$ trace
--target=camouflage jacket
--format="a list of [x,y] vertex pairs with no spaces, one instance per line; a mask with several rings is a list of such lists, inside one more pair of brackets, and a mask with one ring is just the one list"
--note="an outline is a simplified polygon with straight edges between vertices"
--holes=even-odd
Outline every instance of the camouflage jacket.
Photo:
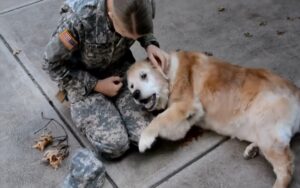
[[[96,85],[98,79],[89,73],[89,70],[94,69],[100,69],[104,70],[109,65],[118,61],[129,49],[134,42],[134,40],[122,37],[115,32],[108,17],[106,7],[106,0],[67,0],[61,10],[61,19],[59,24],[46,47],[44,55],[43,69],[48,72],[52,80],[57,81],[59,84],[60,89],[66,89],[74,87],[83,95],[90,93]],[[140,44],[144,47],[146,47],[150,44],[158,44],[152,33],[139,39]]]

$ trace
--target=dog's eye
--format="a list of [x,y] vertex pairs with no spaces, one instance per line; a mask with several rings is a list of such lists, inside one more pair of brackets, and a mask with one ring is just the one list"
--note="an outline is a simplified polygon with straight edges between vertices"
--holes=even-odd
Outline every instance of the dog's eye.
[[147,78],[147,74],[145,73],[141,73],[140,78],[141,76],[141,79],[145,80]]
[[130,87],[132,90],[134,88],[133,84],[131,84]]

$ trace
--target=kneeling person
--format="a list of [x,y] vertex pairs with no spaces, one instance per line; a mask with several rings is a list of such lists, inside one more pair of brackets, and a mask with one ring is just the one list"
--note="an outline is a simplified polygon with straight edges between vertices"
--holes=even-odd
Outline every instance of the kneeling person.
[[163,53],[158,47],[158,43],[153,35],[153,24],[152,22],[154,10],[151,1],[147,0],[91,0],[87,1],[81,0],[67,0],[62,9],[60,22],[48,44],[45,51],[43,69],[47,71],[52,79],[58,82],[60,89],[66,91],[67,97],[71,104],[71,115],[75,124],[86,136],[99,152],[108,157],[113,158],[121,156],[129,147],[129,141],[138,142],[142,130],[149,122],[153,118],[150,114],[142,110],[133,101],[126,87],[122,87],[123,83],[122,78],[128,68],[135,60],[129,48],[137,39],[146,50],[150,58],[155,60],[154,56],[162,61]]

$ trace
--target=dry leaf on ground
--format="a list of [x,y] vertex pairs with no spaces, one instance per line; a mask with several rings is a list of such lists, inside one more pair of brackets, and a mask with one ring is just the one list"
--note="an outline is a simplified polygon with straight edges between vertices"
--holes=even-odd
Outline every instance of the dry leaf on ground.
[[43,162],[47,162],[55,169],[57,169],[60,165],[61,164],[64,157],[63,157],[58,149],[49,149],[51,150],[47,150],[44,154],[44,156],[42,160]]
[[219,12],[224,12],[225,10],[225,8],[223,7],[221,7],[219,8],[218,9]]
[[13,51],[13,55],[17,55],[23,50],[18,49],[14,49]]
[[245,35],[244,36],[248,38],[254,37],[253,36],[251,33],[247,32],[243,34]]
[[286,33],[285,31],[277,31],[277,35],[282,35]]
[[51,133],[46,133],[48,134],[42,134],[38,140],[37,140],[35,145],[32,147],[41,151],[43,151],[45,148],[46,147],[53,142],[53,135],[52,137]]
[[266,26],[267,24],[267,22],[265,21],[261,21],[259,24],[259,26]]

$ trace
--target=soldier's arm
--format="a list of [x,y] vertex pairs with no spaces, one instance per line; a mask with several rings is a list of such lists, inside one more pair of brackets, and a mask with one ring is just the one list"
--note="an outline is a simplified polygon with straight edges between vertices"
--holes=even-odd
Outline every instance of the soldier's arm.
[[[143,48],[147,49],[148,46],[152,44],[153,45],[157,46],[159,48],[160,46],[157,40],[153,34],[154,33],[150,33],[148,34],[143,36],[138,39],[138,40],[140,44]],[[151,0],[150,3],[151,1],[152,15],[152,19],[156,18],[155,17],[156,9],[156,5],[155,0]]]
[[82,95],[85,95],[91,92],[94,88],[97,82],[97,79],[85,71],[76,69],[73,68],[75,62],[70,59],[74,59],[74,54],[79,50],[80,42],[80,33],[84,29],[79,19],[74,15],[67,13],[64,14],[61,21],[46,47],[44,55],[43,69],[48,72],[52,80],[58,82],[61,87],[67,90],[73,87],[80,90]]
[[156,46],[158,47],[160,46],[157,40],[153,34],[151,33],[146,35],[145,35],[139,38],[138,41],[142,47],[146,49],[150,44],[151,46],[151,44]]

